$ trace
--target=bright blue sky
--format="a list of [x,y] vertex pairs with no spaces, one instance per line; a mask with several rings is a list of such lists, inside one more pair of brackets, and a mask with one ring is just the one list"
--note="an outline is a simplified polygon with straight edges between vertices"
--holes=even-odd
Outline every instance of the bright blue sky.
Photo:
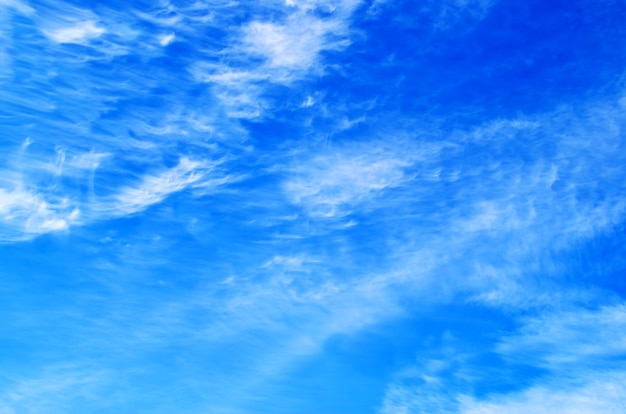
[[626,24],[626,2],[618,0],[285,0],[266,1],[168,0],[84,1],[0,0],[0,414],[44,413],[391,414],[434,413],[626,413]]

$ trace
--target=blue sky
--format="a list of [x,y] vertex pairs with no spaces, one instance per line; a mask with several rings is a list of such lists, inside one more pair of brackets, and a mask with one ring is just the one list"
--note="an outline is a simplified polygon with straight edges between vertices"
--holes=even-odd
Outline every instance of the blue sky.
[[626,3],[619,0],[428,0],[106,1],[0,0],[0,414],[45,413],[359,413],[392,414],[591,413],[626,412],[626,48]]

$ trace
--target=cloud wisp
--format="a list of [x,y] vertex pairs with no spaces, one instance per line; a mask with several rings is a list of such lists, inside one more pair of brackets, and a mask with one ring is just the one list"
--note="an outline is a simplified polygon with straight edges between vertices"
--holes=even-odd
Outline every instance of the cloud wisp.
[[282,186],[287,197],[294,203],[302,206],[311,216],[329,217],[344,216],[350,213],[350,208],[356,205],[363,206],[370,199],[390,188],[396,188],[412,180],[411,173],[407,170],[420,160],[419,152],[408,155],[396,153],[380,143],[374,143],[334,148],[330,148],[310,159],[297,160],[289,170],[289,177]]
[[323,74],[326,64],[323,57],[324,53],[344,50],[350,43],[350,19],[352,14],[362,2],[352,0],[336,2],[320,1],[290,2],[273,4],[259,15],[276,15],[282,17],[275,19],[254,18],[243,24],[233,36],[235,40],[217,55],[198,63],[191,69],[196,79],[211,85],[222,103],[228,110],[229,115],[238,118],[255,118],[265,116],[265,110],[270,108],[270,103],[264,96],[266,92],[276,85],[290,86],[299,81],[303,81],[309,76]]

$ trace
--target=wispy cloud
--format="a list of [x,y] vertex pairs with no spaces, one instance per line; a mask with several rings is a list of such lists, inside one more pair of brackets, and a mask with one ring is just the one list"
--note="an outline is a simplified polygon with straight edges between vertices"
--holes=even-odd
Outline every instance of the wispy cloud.
[[2,226],[0,233],[0,242],[10,242],[28,239],[47,232],[65,230],[78,220],[80,216],[80,209],[68,199],[55,197],[51,199],[47,199],[33,191],[27,190],[18,186],[9,190],[0,188],[0,222]]
[[358,206],[367,205],[369,200],[381,196],[385,189],[390,189],[402,186],[414,178],[415,172],[410,170],[415,164],[437,154],[438,149],[427,146],[414,148],[409,152],[398,152],[395,146],[378,141],[357,144],[329,146],[311,156],[308,151],[297,155],[294,164],[288,168],[289,175],[283,185],[283,190],[290,201],[301,206],[312,216],[325,217],[345,216]]
[[[136,13],[111,9],[105,6],[95,11],[62,2],[43,2],[33,5],[33,12],[13,22],[6,31],[7,43],[24,31],[33,30],[45,35],[49,52],[40,53],[41,36],[23,38],[19,52],[8,53],[0,71],[7,81],[3,89],[3,110],[7,114],[5,158],[0,168],[2,172],[2,240],[9,241],[29,239],[43,233],[67,230],[75,226],[138,212],[185,188],[193,188],[194,196],[201,196],[244,175],[216,171],[217,158],[231,157],[243,147],[247,132],[234,121],[222,116],[223,112],[209,91],[197,97],[198,105],[188,105],[189,90],[198,84],[188,76],[168,75],[163,65],[151,65],[152,59],[162,59],[169,44],[190,35],[190,31],[179,27],[145,31]],[[201,17],[208,9],[196,10],[192,7],[172,11],[190,24],[201,24]],[[143,65],[158,70],[130,70],[122,63],[122,59],[141,59]],[[186,149],[163,163],[164,155],[177,145]],[[141,9],[149,16],[163,16],[160,6]],[[124,75],[112,78],[108,72],[117,65]],[[17,2],[4,2],[2,6],[16,7]],[[20,73],[20,82],[12,82],[15,73]]]
[[[300,236],[322,234],[343,239],[364,230],[361,217],[376,217],[378,235],[387,231],[391,239],[377,244],[379,255],[389,267],[377,276],[377,284],[415,289],[416,296],[423,290],[446,301],[461,291],[467,300],[496,308],[522,308],[552,306],[589,300],[598,292],[573,285],[565,289],[557,281],[566,268],[557,260],[549,260],[550,255],[560,256],[574,246],[612,229],[626,214],[623,186],[616,178],[620,173],[615,169],[624,143],[610,123],[622,121],[622,112],[616,104],[597,102],[578,110],[566,109],[534,116],[489,121],[475,128],[450,132],[439,139],[422,140],[421,146],[405,141],[362,140],[358,143],[324,142],[316,146],[303,147],[288,154],[293,161],[282,167],[276,167],[276,172],[283,175],[281,189],[285,197],[309,220],[297,232]],[[601,143],[593,152],[585,150],[591,141]],[[324,227],[336,219],[347,226]],[[599,111],[603,118],[586,114]],[[592,120],[582,124],[577,119]],[[606,182],[615,183],[609,189]]]
[[478,414],[505,413],[519,414],[532,412],[541,414],[555,413],[559,414],[574,413],[596,414],[621,412],[625,410],[626,390],[624,384],[626,376],[621,373],[598,373],[591,376],[581,385],[577,380],[571,385],[567,379],[561,377],[541,386],[537,386],[516,394],[497,397],[488,402],[479,402],[470,398],[465,399],[459,412],[465,414]]
[[34,9],[26,3],[18,0],[0,0],[0,7],[4,7],[12,9],[17,11],[25,15],[31,15],[34,11]]
[[[169,195],[183,190],[195,184],[198,184],[216,164],[212,165],[198,161],[194,161],[187,158],[182,158],[178,165],[159,174],[155,175],[148,175],[142,178],[141,183],[137,186],[124,189],[114,196],[110,206],[105,202],[105,210],[109,210],[112,215],[123,215],[132,214],[143,210],[153,204],[159,203]],[[96,210],[101,208],[98,206],[94,206]]]
[[463,21],[467,22],[467,19],[480,19],[486,16],[490,8],[496,4],[498,0],[446,0],[442,1],[432,1],[426,2],[426,8],[434,16],[433,27],[437,30],[449,29],[455,26],[459,21]]
[[[622,334],[626,328],[626,305],[621,304],[613,306],[606,306],[596,310],[579,309],[553,313],[548,313],[538,317],[528,319],[518,333],[504,338],[496,349],[508,359],[522,363],[530,360],[533,364],[552,371],[568,370],[573,371],[604,367],[609,370],[615,363],[615,359],[626,354],[626,341]],[[619,364],[614,367],[619,369]]]
[[69,364],[61,364],[47,367],[29,379],[9,379],[10,385],[4,388],[1,393],[0,412],[8,414],[23,412],[37,412],[60,413],[75,400],[89,398],[95,390],[99,389],[105,384],[110,384],[110,372],[105,369],[96,370],[88,366],[73,366]]
[[[300,3],[288,4],[287,10],[288,16],[283,22],[265,21],[254,21],[243,27],[242,50],[246,55],[262,57],[265,61],[265,70],[272,71],[272,81],[287,82],[300,76],[305,75],[307,71],[315,69],[322,51],[341,50],[349,44],[348,29],[350,13],[358,2],[353,1],[334,4],[316,4]],[[315,17],[314,12],[321,13],[330,13],[328,18]]]
[[[2,183],[5,188],[0,188],[0,241],[9,242],[29,239],[45,233],[67,230],[73,226],[134,214],[162,201],[172,194],[191,188],[199,195],[209,193],[219,187],[241,179],[240,177],[217,170],[222,161],[198,161],[182,157],[176,166],[154,174],[146,173],[136,185],[124,187],[120,186],[108,187],[108,194],[100,195],[96,194],[100,189],[95,187],[95,175],[102,161],[111,155],[91,152],[79,154],[73,154],[68,159],[62,150],[58,149],[56,157],[49,161],[31,158],[28,171],[7,173]],[[74,190],[66,184],[69,179],[79,180],[88,193]],[[23,160],[17,160],[18,165],[21,169]],[[52,179],[53,185],[43,185]]]
[[[0,161],[0,231],[3,308],[11,322],[4,328],[5,360],[16,361],[0,388],[0,411],[72,412],[93,401],[93,410],[152,412],[305,412],[280,405],[300,398],[297,387],[335,392],[329,384],[311,386],[314,369],[334,374],[324,379],[343,383],[345,371],[374,388],[391,376],[381,407],[382,413],[532,411],[568,409],[620,410],[623,350],[624,306],[607,304],[607,292],[570,275],[585,259],[580,250],[607,234],[615,234],[626,218],[625,99],[598,100],[527,115],[519,112],[465,107],[467,94],[483,92],[447,83],[455,76],[484,76],[479,58],[498,50],[480,49],[482,35],[465,39],[465,28],[485,20],[497,2],[481,0],[407,2],[346,0],[273,0],[265,2],[175,1],[100,3],[91,10],[63,1],[0,2],[0,70],[4,156]],[[376,355],[389,354],[394,361],[371,375],[345,342],[363,338]],[[516,369],[541,373],[518,382],[503,377]],[[489,333],[467,346],[462,341],[464,329]],[[15,243],[58,231],[64,237],[42,237],[34,243]],[[68,365],[47,367],[51,359],[68,360]],[[431,55],[417,51],[422,46],[438,50]],[[510,62],[484,63],[499,70]],[[499,76],[481,79],[481,87]],[[31,370],[17,366],[28,359]]]
[[[515,334],[501,337],[494,350],[507,363],[541,370],[542,375],[532,378],[523,378],[527,386],[516,386],[514,390],[478,397],[473,395],[474,386],[482,381],[498,381],[498,376],[490,377],[488,372],[480,373],[478,366],[472,367],[472,359],[476,360],[476,350],[472,351],[474,357],[459,364],[455,362],[463,353],[442,358],[439,364],[425,363],[398,374],[398,381],[389,386],[381,413],[429,411],[469,414],[506,412],[515,413],[535,412],[540,413],[567,413],[571,412],[590,413],[619,412],[623,410],[626,388],[622,385],[624,379],[622,358],[626,351],[626,344],[622,334],[626,320],[626,313],[623,303],[594,310],[579,308],[571,310],[551,312],[526,320]],[[508,371],[505,365],[500,371]]]
[[212,59],[197,63],[191,70],[198,80],[211,84],[222,101],[229,109],[230,116],[245,118],[254,118],[260,116],[269,104],[263,97],[263,93],[273,85],[289,85],[312,74],[319,75],[323,74],[324,68],[322,53],[342,50],[350,44],[350,17],[361,1],[350,0],[338,2],[316,1],[276,3],[271,8],[271,14],[266,10],[259,15],[273,15],[281,17],[271,19],[255,16],[249,21],[245,22],[233,36],[234,40],[229,47],[220,52],[218,61]]
[[81,44],[93,39],[100,37],[105,32],[104,28],[97,26],[96,22],[92,21],[84,21],[86,22],[81,22],[69,27],[59,28],[45,32],[52,40],[58,43],[74,43]]
[[550,413],[568,413],[572,412],[591,413],[619,412],[625,410],[626,390],[623,371],[625,367],[622,359],[626,352],[626,343],[622,334],[626,326],[626,311],[623,304],[592,310],[579,309],[548,314],[528,320],[517,334],[504,338],[497,348],[504,358],[523,364],[528,364],[546,369],[547,374],[534,385],[524,390],[501,395],[494,395],[482,400],[471,398],[462,401],[461,413],[492,413],[501,412],[520,413],[527,412]]

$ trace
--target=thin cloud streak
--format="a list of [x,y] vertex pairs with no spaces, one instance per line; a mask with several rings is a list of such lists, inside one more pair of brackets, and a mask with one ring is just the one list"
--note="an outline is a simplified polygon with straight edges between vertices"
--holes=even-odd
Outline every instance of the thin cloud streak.
[[105,31],[103,27],[98,27],[94,21],[85,21],[69,27],[61,28],[45,32],[55,43],[74,43],[81,44],[93,39],[100,37]]
[[[124,189],[119,193],[113,197],[114,201],[111,206],[105,207],[102,209],[111,211],[113,215],[126,215],[135,213],[143,210],[151,205],[162,202],[169,195],[183,190],[197,183],[203,179],[207,172],[213,168],[205,163],[194,161],[186,158],[182,158],[177,166],[157,175],[150,175],[143,177],[142,181],[138,186]],[[93,208],[97,210],[101,208],[97,206]],[[108,205],[105,201],[104,206]]]

